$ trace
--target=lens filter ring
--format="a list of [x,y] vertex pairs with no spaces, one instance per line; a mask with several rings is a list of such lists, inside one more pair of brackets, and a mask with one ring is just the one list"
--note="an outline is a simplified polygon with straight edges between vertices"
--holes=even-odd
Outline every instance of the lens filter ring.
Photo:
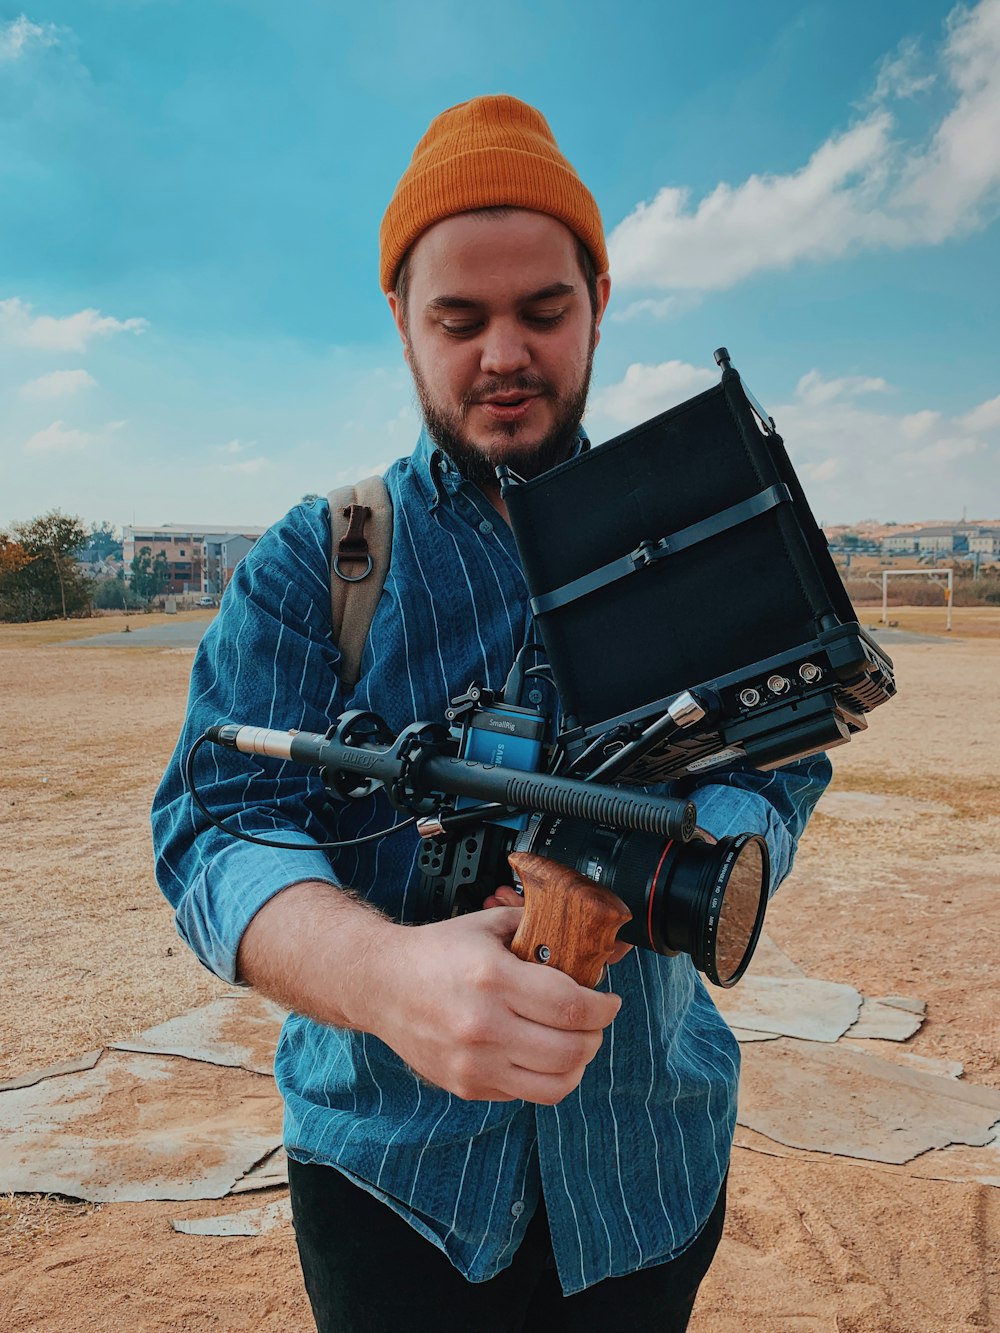
[[697,964],[714,984],[722,988],[734,987],[748,967],[760,935],[767,906],[769,882],[769,858],[766,843],[760,835],[746,833],[720,840],[715,850],[723,853],[710,884],[704,906],[704,926]]

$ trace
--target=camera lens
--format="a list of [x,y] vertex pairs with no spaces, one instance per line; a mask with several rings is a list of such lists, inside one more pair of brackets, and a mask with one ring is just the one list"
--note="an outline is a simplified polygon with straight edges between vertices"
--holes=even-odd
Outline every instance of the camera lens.
[[641,833],[622,833],[578,820],[538,817],[518,841],[519,849],[536,852],[580,872],[620,897],[632,913],[632,920],[619,931],[620,940],[664,954],[689,953],[696,967],[716,985],[727,988],[735,984],[746,970],[759,937],[767,902],[769,862],[766,844],[761,836],[745,833],[710,843],[696,839],[684,844]]

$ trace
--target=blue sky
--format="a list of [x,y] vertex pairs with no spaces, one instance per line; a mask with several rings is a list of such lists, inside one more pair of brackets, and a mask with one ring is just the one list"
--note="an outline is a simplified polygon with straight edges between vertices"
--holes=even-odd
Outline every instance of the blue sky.
[[1000,0],[955,7],[938,1],[670,4],[507,0],[500,9],[457,0],[359,5],[251,0],[0,0],[0,525],[56,506],[90,520],[265,525],[307,491],[322,491],[377,470],[412,447],[418,426],[411,389],[377,279],[377,227],[390,194],[427,122],[443,108],[482,92],[509,92],[537,104],[601,206],[609,238],[613,286],[586,424],[601,441],[713,382],[712,350],[721,343],[775,418],[821,522],[1000,516]]

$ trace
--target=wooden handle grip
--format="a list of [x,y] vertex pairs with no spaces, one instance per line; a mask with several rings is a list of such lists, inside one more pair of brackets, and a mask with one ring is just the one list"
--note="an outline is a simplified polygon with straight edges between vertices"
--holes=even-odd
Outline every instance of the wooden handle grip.
[[525,903],[524,915],[512,942],[512,952],[522,960],[542,963],[559,969],[583,986],[594,987],[600,979],[605,966],[614,950],[619,929],[632,918],[630,911],[616,895],[579,873],[546,858],[528,853],[513,853],[509,860],[523,887]]

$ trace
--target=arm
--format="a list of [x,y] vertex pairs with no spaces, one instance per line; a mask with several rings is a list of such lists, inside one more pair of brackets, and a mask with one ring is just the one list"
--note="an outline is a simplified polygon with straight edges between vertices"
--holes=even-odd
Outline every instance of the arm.
[[320,774],[303,766],[216,749],[199,754],[198,780],[209,805],[219,816],[237,816],[241,831],[303,843],[304,852],[269,849],[240,842],[205,824],[185,791],[180,765],[191,744],[207,725],[226,717],[249,718],[269,726],[324,731],[343,706],[336,673],[339,657],[329,635],[329,538],[320,506],[300,507],[259,542],[240,565],[220,611],[195,658],[185,730],[154,802],[153,823],[159,884],[175,908],[178,930],[205,965],[225,980],[248,982],[286,1006],[324,1023],[372,1031],[423,1076],[464,1097],[560,1101],[580,1080],[619,1004],[617,997],[583,990],[565,976],[518,961],[506,950],[520,914],[509,909],[418,927],[401,927],[339,886],[327,856],[314,843],[334,837]]
[[699,785],[684,784],[684,790],[697,804],[699,824],[718,838],[747,830],[764,834],[771,861],[771,896],[790,872],[799,839],[815,806],[830,780],[832,767],[826,754],[817,754],[769,772],[748,768],[736,768],[720,773],[707,782]]

